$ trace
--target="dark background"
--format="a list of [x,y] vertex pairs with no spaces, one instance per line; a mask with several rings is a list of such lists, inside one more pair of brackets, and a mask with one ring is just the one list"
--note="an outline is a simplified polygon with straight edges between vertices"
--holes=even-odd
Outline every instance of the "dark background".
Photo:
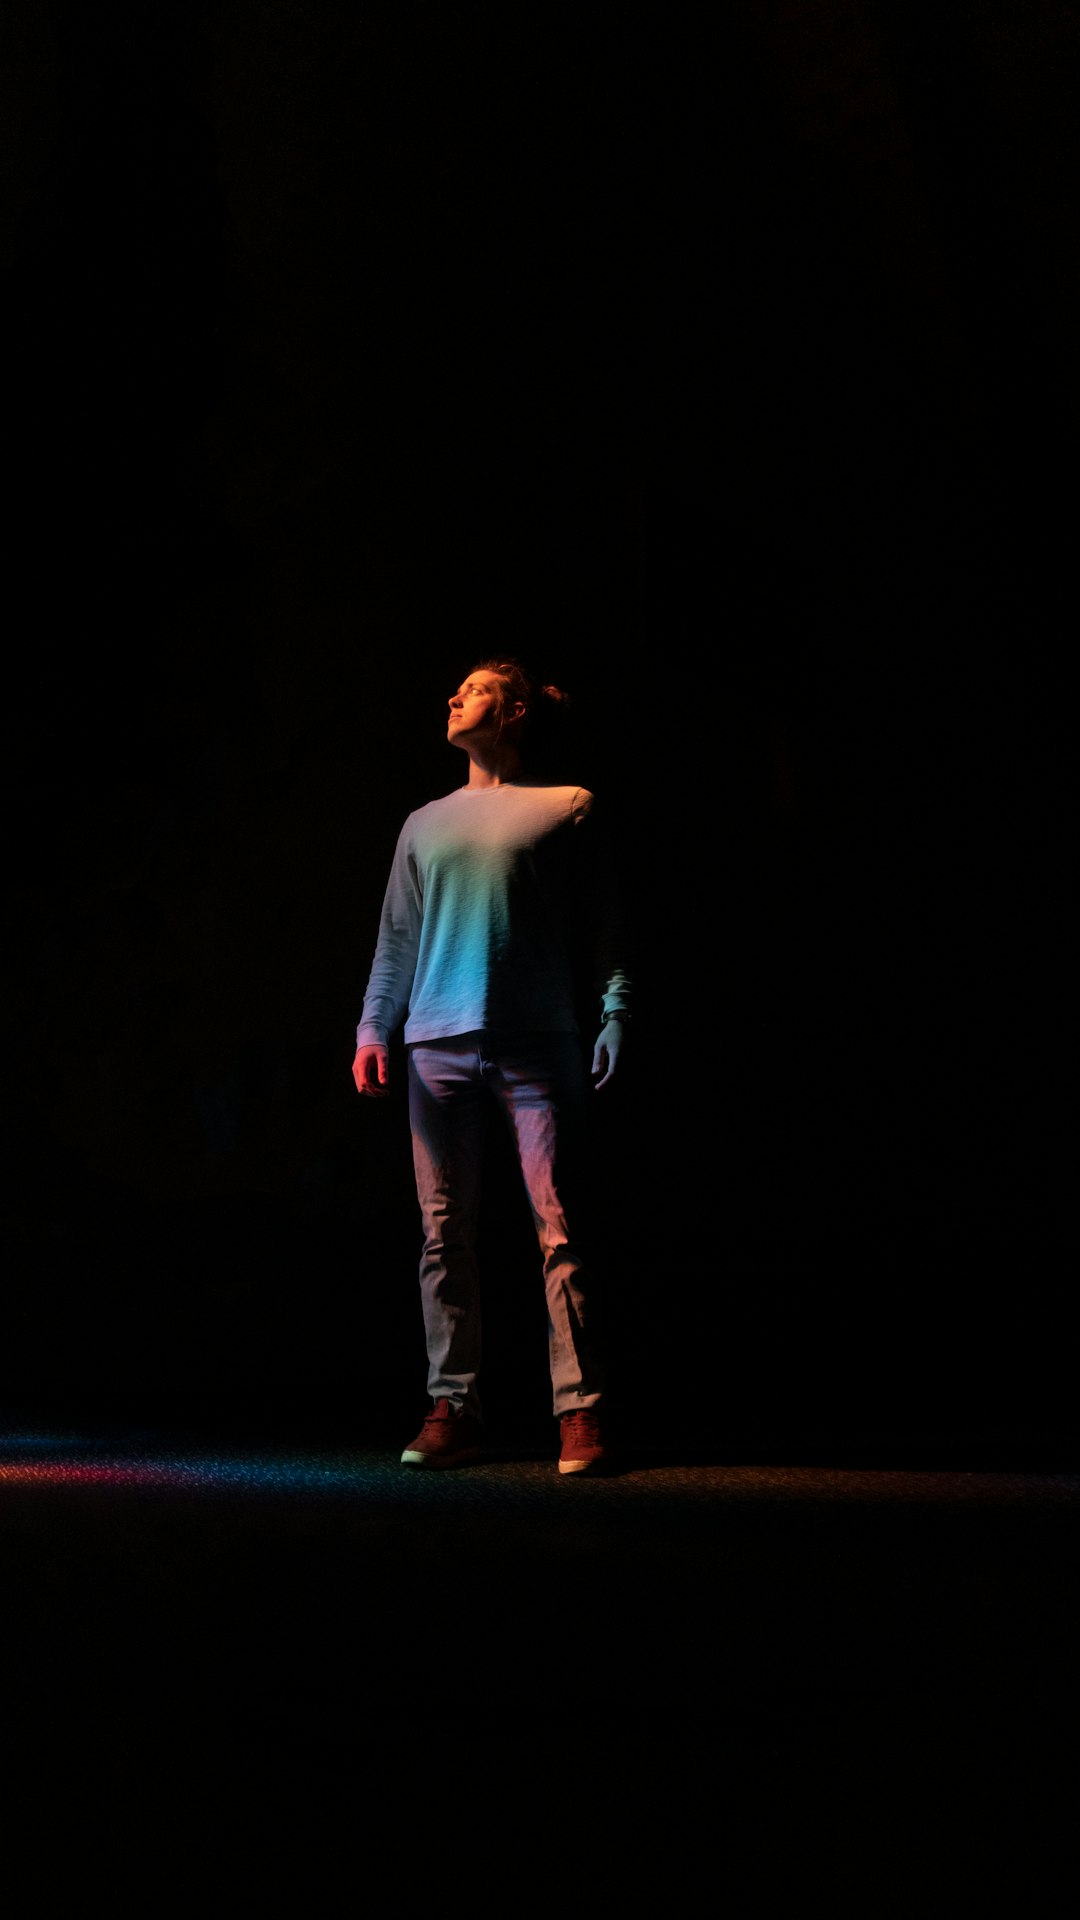
[[[1076,1251],[1075,534],[1077,511],[1080,11],[1073,5],[757,1],[705,10],[245,4],[68,5],[9,7],[3,15],[6,637],[6,1389],[12,1405],[237,1408],[407,1437],[424,1402],[416,1221],[401,1073],[393,1102],[360,1102],[349,1069],[385,875],[403,814],[461,777],[442,730],[446,696],[483,647],[512,645],[576,694],[582,777],[610,802],[634,916],[640,1009],[624,1077],[596,1112],[620,1409],[642,1431],[759,1448],[969,1439],[1060,1454],[1075,1426],[1066,1364]],[[489,1187],[489,1402],[508,1427],[548,1417],[541,1295],[511,1168]]]

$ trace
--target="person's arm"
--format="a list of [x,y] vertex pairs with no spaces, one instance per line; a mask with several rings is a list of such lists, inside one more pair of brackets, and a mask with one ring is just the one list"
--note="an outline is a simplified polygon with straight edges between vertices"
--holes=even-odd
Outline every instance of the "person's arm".
[[593,986],[600,1000],[601,1024],[593,1049],[591,1070],[594,1087],[598,1090],[614,1079],[631,1018],[632,986],[627,950],[626,919],[619,881],[618,866],[602,811],[598,809],[594,794],[582,791],[575,805],[575,844],[578,857],[576,878],[578,911],[583,920]]
[[389,1039],[406,1018],[416,965],[421,927],[421,895],[406,822],[399,837],[381,909],[379,930],[356,1037],[356,1050],[352,1070],[358,1092],[377,1097],[389,1092]]

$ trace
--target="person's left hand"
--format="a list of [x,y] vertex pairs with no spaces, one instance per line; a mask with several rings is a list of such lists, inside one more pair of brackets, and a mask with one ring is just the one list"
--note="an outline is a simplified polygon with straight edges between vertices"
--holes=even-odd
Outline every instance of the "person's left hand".
[[626,1038],[626,1022],[613,1015],[602,1027],[594,1047],[591,1072],[596,1091],[610,1082],[616,1072],[620,1051]]

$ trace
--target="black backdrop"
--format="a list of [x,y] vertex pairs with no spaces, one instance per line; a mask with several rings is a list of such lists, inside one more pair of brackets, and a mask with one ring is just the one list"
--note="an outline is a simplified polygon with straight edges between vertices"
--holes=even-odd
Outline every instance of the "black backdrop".
[[[409,1421],[422,1400],[416,1228],[403,1100],[360,1103],[348,1069],[386,869],[403,813],[461,776],[443,740],[444,698],[483,644],[513,644],[576,692],[583,774],[614,810],[636,928],[640,1010],[626,1081],[596,1116],[610,1252],[609,1299],[623,1405],[638,1421],[726,1435],[1063,1431],[1070,1421],[1063,1358],[1075,1249],[1076,926],[1073,863],[1079,14],[1075,6],[761,0],[705,11],[179,4],[82,9],[69,0],[4,16],[7,540],[7,1391],[11,1402],[134,1395]],[[491,1181],[489,1392],[506,1420],[545,1409],[542,1310],[513,1182]]]

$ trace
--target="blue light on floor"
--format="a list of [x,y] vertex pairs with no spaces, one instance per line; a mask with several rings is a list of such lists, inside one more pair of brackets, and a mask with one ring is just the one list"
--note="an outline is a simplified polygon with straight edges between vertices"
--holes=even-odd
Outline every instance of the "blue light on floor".
[[70,1433],[0,1432],[0,1485],[139,1488],[236,1494],[371,1495],[385,1489],[390,1475],[399,1487],[402,1478],[397,1461],[365,1454],[319,1455],[232,1454],[186,1449],[173,1452],[114,1451]]

